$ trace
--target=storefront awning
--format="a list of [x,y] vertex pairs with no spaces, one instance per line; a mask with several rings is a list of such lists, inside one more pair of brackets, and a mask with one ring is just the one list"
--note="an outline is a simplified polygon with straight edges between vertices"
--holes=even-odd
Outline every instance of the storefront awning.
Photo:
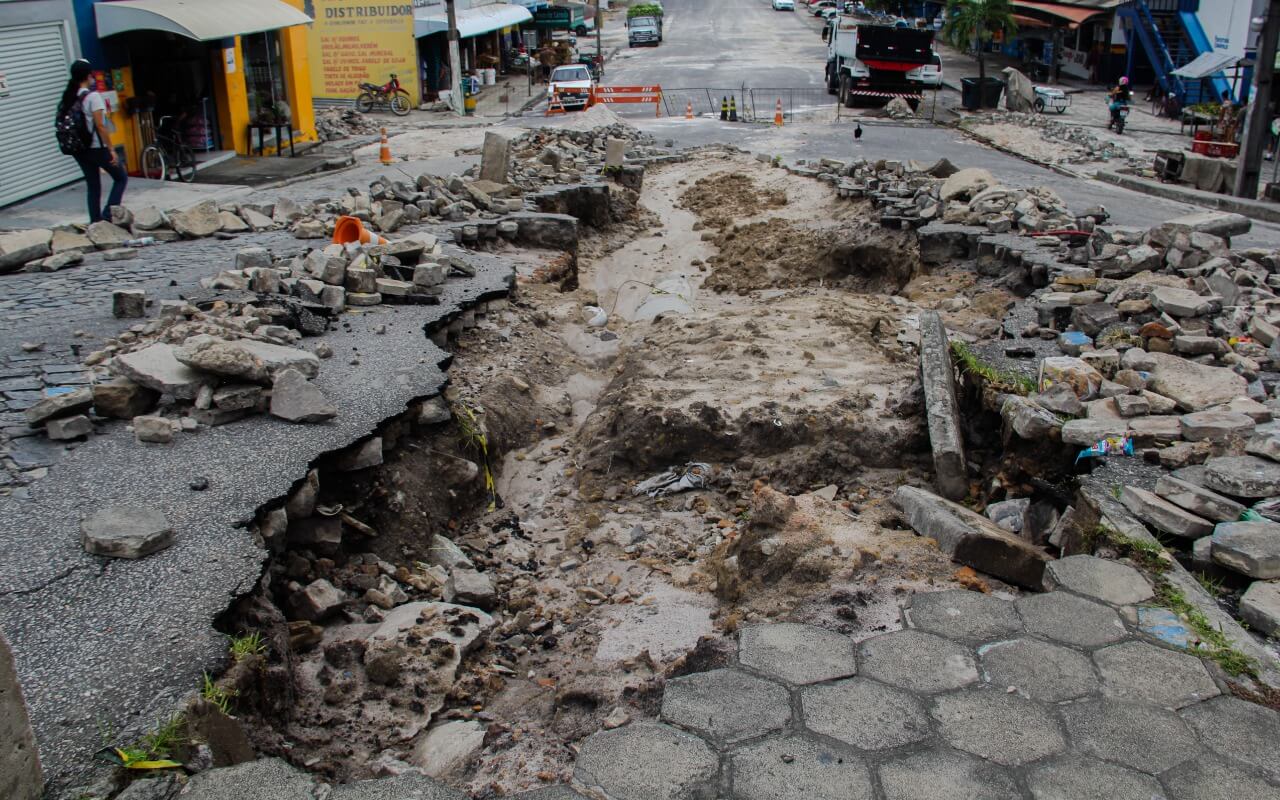
[[1028,0],[1013,0],[1012,4],[1014,11],[1030,18],[1058,25],[1063,25],[1070,29],[1075,29],[1085,22],[1097,17],[1105,15],[1106,11],[1095,8],[1083,7],[1044,2],[1032,2]]
[[1234,65],[1238,57],[1227,53],[1219,52],[1207,52],[1200,55],[1185,65],[1173,71],[1171,74],[1190,79],[1201,79],[1212,75],[1221,71],[1225,68]]
[[210,41],[311,23],[312,18],[281,0],[170,0],[118,0],[114,2],[98,2],[93,5],[99,39],[126,32],[146,30],[171,32],[197,41]]
[[[457,10],[456,14],[459,34],[459,38],[466,38],[531,21],[533,17],[529,10],[523,6],[506,3],[500,3],[474,8]],[[421,15],[415,14],[415,37],[421,38],[435,33],[446,32],[448,28],[447,17],[439,14]]]

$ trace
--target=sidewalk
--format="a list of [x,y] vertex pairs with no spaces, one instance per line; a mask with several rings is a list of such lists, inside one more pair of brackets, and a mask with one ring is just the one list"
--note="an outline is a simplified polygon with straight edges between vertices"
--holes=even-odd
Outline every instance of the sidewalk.
[[[0,210],[0,230],[16,230],[34,228],[46,228],[74,223],[88,223],[84,182],[77,181],[68,185]],[[221,203],[239,198],[249,193],[250,187],[242,184],[186,183],[160,181],[130,177],[124,199],[124,204],[131,208],[157,207],[163,210],[190,206],[205,200],[213,199]],[[109,178],[103,181],[109,185]]]

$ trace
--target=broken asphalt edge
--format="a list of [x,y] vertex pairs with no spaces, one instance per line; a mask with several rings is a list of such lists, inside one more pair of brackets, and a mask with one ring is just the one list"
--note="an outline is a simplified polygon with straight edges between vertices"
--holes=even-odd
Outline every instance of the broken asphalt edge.
[[[7,561],[0,576],[0,623],[12,645],[50,785],[67,782],[90,768],[90,754],[101,746],[99,730],[111,730],[117,738],[144,731],[176,710],[197,687],[202,673],[226,664],[227,640],[213,625],[235,601],[258,585],[269,555],[246,531],[260,509],[282,501],[318,459],[364,440],[417,401],[442,392],[452,356],[428,339],[477,304],[510,295],[516,269],[494,255],[468,252],[469,261],[478,267],[477,277],[450,283],[440,305],[396,307],[395,313],[350,315],[351,329],[326,333],[340,359],[356,353],[361,364],[326,369],[315,383],[344,410],[335,423],[302,427],[267,418],[249,424],[216,427],[163,447],[145,447],[123,439],[119,428],[76,449],[45,479],[32,487],[30,500],[0,503],[0,523],[15,533],[14,552],[28,555]],[[148,505],[164,512],[178,534],[172,548],[133,563],[90,557],[81,549],[79,527],[86,510],[121,501]],[[208,491],[192,492],[188,482],[202,471],[211,478]],[[386,335],[374,331],[386,323]]]

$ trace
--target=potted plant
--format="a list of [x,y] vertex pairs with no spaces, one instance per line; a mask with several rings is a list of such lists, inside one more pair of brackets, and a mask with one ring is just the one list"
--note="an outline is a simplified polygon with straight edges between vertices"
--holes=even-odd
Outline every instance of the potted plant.
[[965,79],[970,85],[963,87],[974,93],[965,103],[966,109],[975,110],[980,107],[994,107],[998,104],[1000,80],[986,78],[984,50],[998,30],[1007,38],[1015,33],[1017,28],[1010,0],[948,0],[942,34],[945,41],[962,52],[972,46],[976,52],[979,75],[975,86],[971,79]]

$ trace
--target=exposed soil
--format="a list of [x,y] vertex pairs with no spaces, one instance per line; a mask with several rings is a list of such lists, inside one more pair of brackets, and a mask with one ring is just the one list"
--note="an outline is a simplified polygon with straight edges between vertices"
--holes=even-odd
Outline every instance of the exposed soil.
[[[593,235],[579,247],[579,289],[567,293],[534,278],[561,253],[529,253],[517,298],[457,341],[447,397],[454,409],[471,409],[487,438],[498,504],[484,486],[482,460],[453,423],[391,431],[400,446],[388,464],[325,494],[377,529],[365,555],[289,555],[272,572],[279,585],[323,572],[337,583],[391,571],[413,600],[437,600],[441,590],[422,569],[434,533],[451,538],[494,583],[493,628],[462,661],[451,688],[443,679],[465,649],[466,625],[436,615],[416,621],[428,641],[452,631],[454,650],[411,647],[394,674],[371,666],[366,643],[374,625],[397,612],[376,610],[317,632],[321,640],[268,667],[273,696],[299,695],[295,703],[264,702],[253,731],[254,744],[335,778],[352,779],[406,769],[425,728],[447,719],[477,720],[485,727],[484,748],[467,769],[444,777],[478,797],[500,796],[571,776],[575,743],[610,721],[656,716],[665,679],[723,662],[732,632],[742,625],[776,618],[812,622],[861,638],[899,626],[900,595],[946,582],[980,591],[1009,590],[961,570],[906,527],[886,498],[902,483],[922,483],[931,469],[910,325],[918,306],[895,293],[923,272],[907,237],[856,221],[867,209],[835,199],[831,188],[736,155],[709,155],[687,165],[649,171],[636,218]],[[638,482],[689,462],[706,463],[703,486],[668,496],[636,494]],[[267,624],[273,615],[259,603],[242,621]],[[710,188],[727,182],[733,191],[717,203]],[[941,294],[920,284],[921,299],[941,303]],[[587,325],[600,311],[605,309],[607,326]],[[959,294],[984,295],[972,284]]]

